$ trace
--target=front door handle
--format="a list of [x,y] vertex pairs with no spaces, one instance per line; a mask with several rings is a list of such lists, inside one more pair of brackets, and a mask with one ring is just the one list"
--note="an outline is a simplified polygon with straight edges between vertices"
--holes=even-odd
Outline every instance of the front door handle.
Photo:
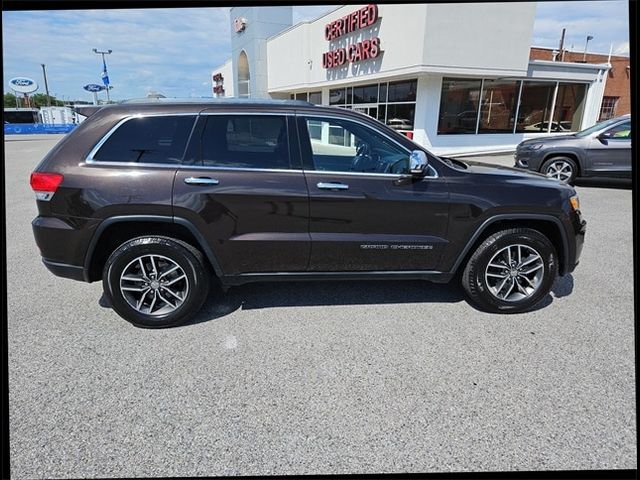
[[317,184],[317,188],[321,189],[330,190],[348,190],[349,186],[346,184],[341,183],[337,182],[321,182]]
[[220,184],[218,180],[210,177],[188,177],[184,179],[184,183],[191,185],[216,185]]

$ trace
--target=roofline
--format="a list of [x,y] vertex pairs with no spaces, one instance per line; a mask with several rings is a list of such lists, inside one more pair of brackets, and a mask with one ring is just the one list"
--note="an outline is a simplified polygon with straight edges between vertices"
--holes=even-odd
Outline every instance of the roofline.
[[[537,49],[541,49],[551,51],[558,50],[554,47],[547,47],[531,45],[530,49],[536,48]],[[587,52],[587,55],[599,55],[607,57],[609,56],[609,53]],[[614,57],[624,58],[628,60],[630,56],[621,55],[612,53],[611,55],[612,59]],[[576,53],[583,54],[584,52],[574,50],[570,50],[565,47],[565,52]]]
[[607,63],[587,63],[567,62],[547,60],[539,60],[535,59],[533,60],[529,60],[529,65],[533,64],[555,66],[559,66],[575,68],[582,69],[598,69],[598,70],[611,68],[611,64]]
[[334,9],[329,11],[322,15],[314,19],[310,20],[301,21],[282,30],[276,33],[271,36],[266,38],[266,43],[273,39],[290,31],[303,25],[314,23],[322,18],[327,16],[344,7],[350,5],[344,4],[338,6]]

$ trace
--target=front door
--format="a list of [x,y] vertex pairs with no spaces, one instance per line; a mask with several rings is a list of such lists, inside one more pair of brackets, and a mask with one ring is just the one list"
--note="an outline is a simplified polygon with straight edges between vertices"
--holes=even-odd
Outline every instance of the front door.
[[432,166],[426,177],[414,178],[407,174],[410,151],[389,137],[360,121],[334,118],[306,116],[297,118],[304,161],[304,167],[310,198],[310,217],[309,226],[312,245],[309,271],[422,271],[435,269],[444,247],[448,220],[448,192],[445,180],[437,177],[437,172]]
[[631,177],[631,125],[629,121],[617,125],[605,131],[597,137],[591,138],[587,153],[587,161],[591,175],[597,176],[601,175],[621,177]]
[[290,131],[293,127],[294,117],[285,115],[250,115],[239,113],[203,114],[199,120],[183,165],[177,172],[174,184],[174,215],[191,221],[204,235],[225,275],[250,273],[306,270],[309,258],[310,242],[308,231],[308,192],[300,164],[299,151],[290,149]]

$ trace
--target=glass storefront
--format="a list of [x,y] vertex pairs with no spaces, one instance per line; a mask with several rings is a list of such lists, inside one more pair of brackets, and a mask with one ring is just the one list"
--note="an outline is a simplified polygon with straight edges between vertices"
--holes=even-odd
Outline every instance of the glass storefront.
[[576,84],[560,84],[558,90],[554,111],[552,126],[551,131],[570,131],[574,132],[580,130],[586,96],[586,85]]
[[580,131],[587,89],[587,84],[549,81],[530,81],[524,80],[443,78],[438,127],[438,134],[535,133],[574,131]]
[[548,131],[554,92],[557,83],[544,82],[524,81],[520,98],[520,105],[515,133],[543,133]]
[[480,116],[478,133],[512,133],[514,126],[515,113],[519,88],[519,82],[506,80],[485,80],[483,84]]
[[440,106],[438,129],[438,134],[476,133],[478,110],[478,102],[480,97],[481,85],[481,80],[472,80],[443,78],[443,82]]
[[368,115],[399,131],[411,131],[414,127],[416,103],[417,79],[379,83],[332,89],[329,93],[329,105],[352,109]]

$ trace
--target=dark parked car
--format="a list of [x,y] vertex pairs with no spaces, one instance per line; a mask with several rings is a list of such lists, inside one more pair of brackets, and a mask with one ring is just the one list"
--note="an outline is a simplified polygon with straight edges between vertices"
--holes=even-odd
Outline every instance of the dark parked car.
[[525,140],[518,145],[515,154],[515,166],[544,174],[570,184],[578,177],[598,177],[631,178],[631,126],[630,115],[626,115],[601,122],[578,133]]
[[574,188],[543,176],[512,169],[437,157],[393,129],[356,112],[295,101],[220,101],[214,102],[133,104],[104,107],[92,115],[48,153],[30,177],[39,213],[33,222],[34,234],[45,264],[55,275],[90,282],[102,279],[105,294],[116,312],[137,326],[156,327],[180,324],[197,313],[206,298],[213,275],[224,288],[249,282],[287,280],[350,279],[422,279],[445,283],[458,276],[472,304],[490,312],[520,312],[533,308],[549,291],[557,275],[568,275],[578,263],[586,228]]

